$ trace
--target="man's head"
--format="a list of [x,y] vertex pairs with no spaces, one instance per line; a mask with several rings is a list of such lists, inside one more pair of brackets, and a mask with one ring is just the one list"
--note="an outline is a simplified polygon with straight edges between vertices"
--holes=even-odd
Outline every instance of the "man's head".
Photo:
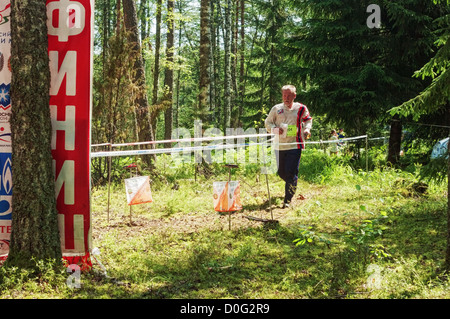
[[296,96],[296,87],[292,85],[286,85],[282,87],[282,94],[283,102],[286,107],[292,107],[293,101],[295,100]]

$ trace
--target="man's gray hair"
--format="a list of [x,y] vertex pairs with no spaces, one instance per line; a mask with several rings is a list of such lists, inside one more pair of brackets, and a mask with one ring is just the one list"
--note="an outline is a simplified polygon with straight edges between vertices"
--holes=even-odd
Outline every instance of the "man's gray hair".
[[294,93],[296,94],[296,87],[293,85],[285,85],[282,87],[282,91],[289,90]]

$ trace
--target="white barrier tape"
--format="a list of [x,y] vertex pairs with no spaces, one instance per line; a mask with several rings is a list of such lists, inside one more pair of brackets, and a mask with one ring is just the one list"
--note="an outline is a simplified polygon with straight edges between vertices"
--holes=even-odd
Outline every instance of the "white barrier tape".
[[[202,146],[186,147],[168,148],[152,149],[136,150],[114,151],[95,152],[91,154],[91,158],[121,156],[145,155],[152,154],[165,154],[178,152],[182,152],[186,153],[195,151],[212,150],[216,150],[258,145],[267,144],[270,142],[273,142],[274,138],[270,139],[261,143],[257,143],[231,144],[210,145]],[[362,136],[355,137],[349,138],[345,138],[337,140],[317,141],[308,141],[302,143],[306,144],[338,143],[345,141],[355,140],[360,139],[367,138],[367,134]],[[294,145],[301,144],[299,141],[294,143],[274,143],[280,145]],[[274,134],[263,134],[257,136],[271,136]],[[248,137],[250,135],[242,135],[237,137],[241,138],[244,136]],[[235,136],[229,136],[226,138],[238,138]],[[181,141],[189,141],[185,139]]]
[[362,139],[367,137],[367,135],[363,135],[363,136],[354,137],[350,138],[344,138],[336,140],[329,140],[321,141],[323,140],[317,141],[309,141],[290,143],[277,143],[280,145],[286,145],[305,144],[315,144],[334,143],[340,143],[346,141],[353,140]]
[[[92,144],[91,147],[106,146],[116,147],[127,146],[133,146],[154,144],[158,144],[180,142],[189,142],[210,141],[228,139],[237,139],[257,137],[275,137],[275,135],[271,133],[265,134],[253,134],[230,136],[222,136],[204,137],[198,138],[180,139],[162,140],[141,142],[137,142],[117,144],[106,143],[98,144]],[[307,141],[302,143],[310,144],[331,143],[335,142],[333,139],[328,141]],[[368,137],[366,135],[350,138],[342,138],[338,141],[343,141],[359,139]],[[282,145],[295,144],[300,144],[300,142],[296,143],[282,143]]]
[[189,152],[208,150],[216,150],[234,148],[240,147],[261,145],[271,141],[272,140],[267,141],[262,143],[254,143],[250,144],[246,143],[242,144],[233,144],[215,145],[199,146],[189,147],[167,148],[154,149],[134,150],[103,152],[99,152],[91,153],[91,158],[103,157],[114,156],[128,156],[137,155],[160,154],[165,154],[178,152],[191,153]]
[[275,134],[268,133],[266,134],[248,134],[232,136],[219,136],[203,137],[193,138],[181,139],[159,140],[153,141],[137,142],[117,144],[105,143],[99,144],[95,144],[91,145],[92,147],[105,146],[119,147],[126,146],[136,146],[140,145],[159,144],[167,143],[182,142],[193,142],[210,141],[228,139],[237,139],[257,137],[273,137]]

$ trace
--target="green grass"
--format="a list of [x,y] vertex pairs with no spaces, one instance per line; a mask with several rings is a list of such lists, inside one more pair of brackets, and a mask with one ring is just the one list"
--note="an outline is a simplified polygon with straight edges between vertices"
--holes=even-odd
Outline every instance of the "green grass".
[[[212,207],[212,181],[227,179],[227,171],[219,168],[214,176],[208,179],[201,176],[178,179],[179,170],[166,169],[166,179],[152,182],[153,203],[133,206],[130,219],[130,208],[126,204],[124,184],[112,185],[108,222],[107,211],[108,188],[104,186],[94,188],[92,194],[93,247],[98,247],[101,253],[97,260],[106,268],[107,277],[101,275],[101,265],[94,259],[94,271],[81,274],[81,288],[70,288],[66,283],[69,274],[41,263],[39,272],[0,267],[0,298],[147,298],[151,299],[198,298],[284,298],[342,299],[365,298],[449,298],[447,277],[442,273],[446,243],[446,216],[447,206],[446,183],[438,184],[430,182],[426,194],[415,191],[418,174],[379,167],[368,172],[352,169],[346,160],[325,158],[318,152],[305,153],[302,159],[301,176],[297,193],[307,196],[304,200],[296,199],[293,208],[286,210],[279,209],[284,185],[277,176],[269,175],[273,214],[280,224],[270,227],[246,219],[243,215],[270,218],[265,177],[253,168],[240,168],[233,172],[233,179],[241,180],[241,198],[245,209],[232,215],[230,231],[228,215],[215,212]],[[174,190],[174,181],[179,185]]]

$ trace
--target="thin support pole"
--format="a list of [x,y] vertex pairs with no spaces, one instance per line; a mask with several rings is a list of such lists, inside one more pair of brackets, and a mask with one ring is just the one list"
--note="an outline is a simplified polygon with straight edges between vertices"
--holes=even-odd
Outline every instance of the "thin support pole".
[[[230,187],[231,175],[231,166],[227,167],[229,168],[229,174],[228,183],[228,187]],[[228,212],[229,222],[229,230],[231,230],[231,211]]]
[[[269,203],[269,207],[271,215],[271,219],[273,220],[273,215],[271,202],[270,187],[269,189],[268,175],[267,168],[265,165],[264,168],[265,169],[264,173],[266,178],[266,182],[268,194]],[[263,161],[264,165],[266,164],[266,159],[264,150],[264,146],[262,143],[261,146]]]
[[365,141],[365,145],[366,159],[366,172],[368,172],[368,136],[366,135]]
[[265,175],[266,177],[266,183],[268,192],[269,204],[270,211],[271,215],[271,219],[273,220],[273,215],[271,201],[270,189],[269,187],[268,176],[267,171]]
[[[108,159],[108,195],[107,214],[107,221],[109,225],[110,219],[110,196],[111,178],[111,165],[112,167],[111,158],[113,157],[109,156]],[[109,150],[111,153],[112,149],[112,144],[110,144],[109,146]]]

